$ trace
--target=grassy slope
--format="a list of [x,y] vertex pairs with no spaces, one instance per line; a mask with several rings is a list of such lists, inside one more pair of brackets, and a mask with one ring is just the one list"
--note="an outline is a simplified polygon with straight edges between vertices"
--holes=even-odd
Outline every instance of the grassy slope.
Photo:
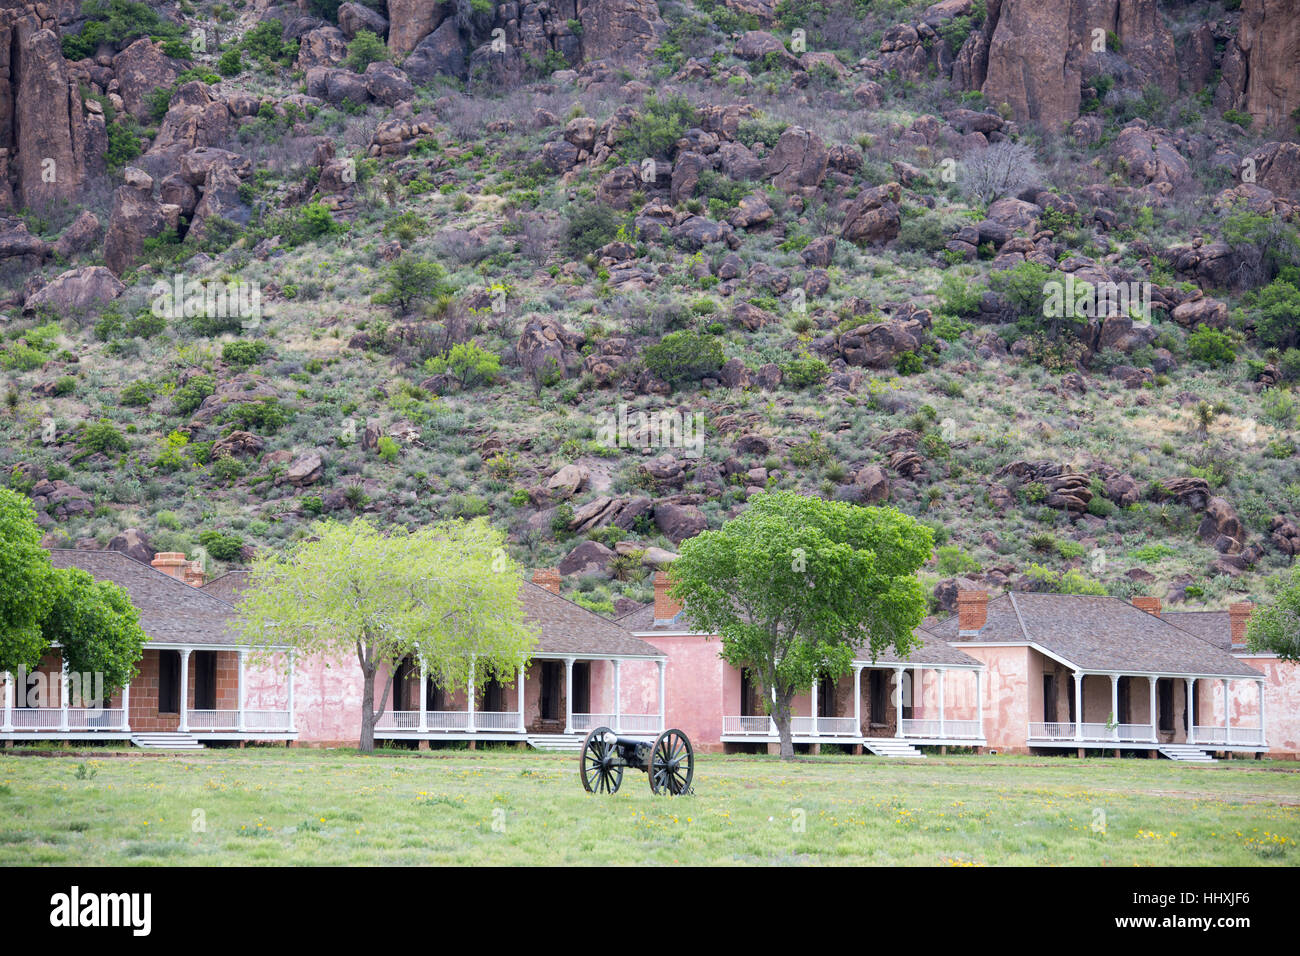
[[[18,406],[0,414],[0,471],[5,479],[15,462],[37,462],[92,494],[96,512],[58,525],[61,542],[93,537],[101,546],[125,527],[142,527],[160,550],[194,550],[201,530],[233,533],[252,546],[281,547],[304,534],[311,515],[295,511],[301,499],[369,480],[367,511],[383,522],[421,523],[447,515],[485,513],[511,530],[518,557],[530,566],[553,564],[577,542],[525,527],[533,512],[518,496],[568,461],[580,460],[610,471],[614,493],[636,493],[637,450],[594,456],[595,418],[624,400],[650,410],[664,404],[571,379],[536,394],[510,356],[521,324],[529,314],[551,314],[592,337],[628,336],[642,346],[676,325],[721,321],[727,353],[752,365],[787,360],[840,320],[835,311],[849,298],[935,306],[940,278],[956,271],[976,286],[986,280],[987,261],[954,270],[917,248],[859,249],[840,241],[827,296],[809,301],[816,321],[807,329],[764,289],[744,284],[730,300],[690,273],[691,253],[650,243],[644,264],[670,270],[650,292],[617,293],[582,262],[569,263],[558,244],[565,221],[590,198],[603,171],[582,169],[570,185],[536,168],[541,144],[555,132],[532,128],[533,108],[605,120],[624,98],[563,87],[493,99],[451,100],[438,106],[439,132],[427,152],[362,168],[357,220],[345,232],[262,259],[237,245],[205,266],[160,257],[136,275],[119,306],[126,320],[148,308],[148,287],[157,274],[262,282],[268,316],[255,334],[272,345],[269,355],[246,372],[273,386],[295,419],[267,437],[267,452],[329,447],[324,481],[302,494],[272,484],[278,465],[247,460],[244,475],[219,477],[192,460],[173,473],[156,465],[166,434],[189,421],[170,402],[182,375],[201,372],[223,383],[241,373],[221,360],[223,339],[198,336],[177,322],[150,338],[95,339],[94,316],[64,319],[45,368],[4,371]],[[1265,601],[1282,560],[1272,556],[1237,582],[1204,576],[1214,552],[1194,535],[1198,518],[1177,506],[1147,505],[1079,525],[1026,499],[1001,513],[985,497],[989,476],[1000,465],[1023,457],[1108,462],[1147,484],[1202,466],[1220,472],[1224,494],[1256,536],[1300,498],[1300,459],[1268,457],[1270,441],[1296,441],[1294,410],[1275,417],[1248,384],[1245,363],[1216,371],[1184,361],[1162,384],[1133,393],[1098,373],[1085,397],[1060,397],[1043,391],[1055,375],[1018,361],[984,362],[965,337],[928,359],[925,373],[905,378],[885,370],[853,397],[808,391],[680,392],[671,399],[714,420],[730,416],[778,441],[767,467],[781,470],[774,486],[830,495],[862,465],[888,461],[875,442],[886,431],[906,426],[939,436],[941,423],[952,418],[950,457],[938,441],[928,447],[928,481],[894,480],[894,503],[939,527],[982,567],[1082,566],[1118,594],[1159,593],[1178,575],[1192,576],[1212,607],[1246,596]],[[420,357],[346,348],[354,333],[394,322],[390,310],[369,302],[381,286],[379,249],[396,235],[411,252],[444,263],[461,294],[501,281],[511,288],[506,316],[486,316],[474,340],[505,356],[503,377],[495,385],[437,399],[418,391]],[[861,110],[848,95],[855,81],[813,89],[803,102],[784,74],[758,71],[747,86],[718,76],[740,63],[723,51],[712,80],[680,84],[694,102],[749,101],[774,121],[809,125],[829,143],[860,144],[866,161],[852,189],[892,178],[895,159],[928,171],[914,187],[949,225],[981,215],[977,204],[933,178],[934,152],[897,146],[898,133],[917,117],[961,105],[944,81],[910,84],[883,79],[889,96],[881,110]],[[1157,247],[1218,228],[1209,199],[1225,184],[1221,170],[1197,165],[1198,186],[1136,230],[1141,201],[1118,207],[1124,228],[1102,237],[1079,229],[1071,250],[1138,263],[1127,247],[1140,238]],[[287,188],[306,176],[310,148],[283,123],[259,118],[229,145],[255,159],[258,199],[276,216]],[[802,212],[769,189],[777,216],[769,229],[746,234],[740,256],[803,281],[797,242],[839,229],[833,212],[817,202]],[[1089,183],[1123,183],[1106,152],[1030,135],[1055,187],[1069,192]],[[395,463],[335,441],[348,422],[404,420],[421,427],[423,446],[406,447]],[[310,133],[334,139],[340,154],[361,158],[381,109],[357,117],[328,108],[305,124]],[[130,447],[126,454],[76,460],[75,427],[103,418],[116,422]],[[708,49],[724,11],[704,7],[669,13],[677,37],[695,53]],[[1185,97],[1160,106],[1149,118],[1172,127],[1193,118],[1215,135],[1251,142]],[[840,53],[847,63],[876,48],[881,27],[911,14],[897,4],[881,6]],[[282,97],[300,88],[287,71],[249,69],[226,85]],[[757,333],[727,321],[732,303],[758,298],[784,320]],[[782,448],[816,431],[826,434],[826,460],[796,467]],[[581,581],[594,602],[621,592],[645,600],[649,583],[636,575],[629,582]],[[1221,408],[1208,438],[1197,437],[1186,392]],[[120,406],[121,389],[141,379],[156,385],[156,397],[144,410]],[[717,463],[730,455],[735,424],[709,433],[704,455]],[[510,453],[492,468],[481,462],[475,446],[492,433],[506,440]],[[703,506],[714,527],[743,500],[738,488]],[[549,248],[531,257],[521,240],[527,224],[551,229]],[[66,397],[36,398],[31,387],[67,375],[75,384]],[[62,443],[41,445],[41,421],[56,418]],[[416,111],[432,108],[449,90],[440,87],[420,92]],[[1133,567],[1154,572],[1155,583],[1136,586],[1122,575]],[[480,249],[446,237],[471,229],[485,237]],[[5,330],[8,347],[34,323],[16,319]],[[618,537],[672,547],[652,530]],[[1176,346],[1184,333],[1166,319],[1160,330]],[[230,426],[209,426],[192,441],[210,441]],[[413,222],[408,233],[391,228],[403,213]],[[1098,547],[1106,556],[1102,571],[1089,564]],[[81,361],[61,363],[64,348]]]
[[[0,864],[559,864],[630,864],[1117,865],[1294,865],[1300,836],[1300,776],[1295,765],[1251,762],[1188,769],[1163,761],[953,757],[915,763],[827,757],[785,765],[772,758],[706,756],[698,760],[694,797],[653,798],[642,774],[630,772],[614,797],[588,796],[577,779],[576,757],[498,752],[441,752],[428,759],[390,752],[367,760],[346,752],[266,749],[168,757],[0,758]],[[192,823],[201,814],[207,829],[197,833]],[[796,833],[798,811],[807,825]]]

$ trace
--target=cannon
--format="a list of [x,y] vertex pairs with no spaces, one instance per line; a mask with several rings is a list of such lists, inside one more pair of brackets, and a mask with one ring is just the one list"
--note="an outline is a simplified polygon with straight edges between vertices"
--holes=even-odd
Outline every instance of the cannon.
[[617,736],[609,727],[597,727],[587,735],[580,753],[580,773],[585,790],[591,793],[615,793],[621,785],[624,767],[646,772],[653,794],[666,793],[673,796],[691,792],[694,761],[693,748],[687,736],[678,729],[666,730],[653,740]]

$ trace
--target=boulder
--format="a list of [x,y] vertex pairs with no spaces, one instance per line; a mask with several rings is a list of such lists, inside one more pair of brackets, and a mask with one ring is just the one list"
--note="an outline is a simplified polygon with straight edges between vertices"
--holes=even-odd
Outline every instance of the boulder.
[[561,576],[597,574],[603,574],[607,572],[611,563],[617,555],[615,551],[596,541],[588,540],[581,543],[560,561],[558,568]]
[[207,237],[217,222],[230,222],[244,227],[251,221],[251,210],[240,197],[241,180],[232,168],[226,165],[216,165],[209,170],[204,183],[202,196],[195,209],[189,230],[186,235],[186,241],[199,241]]
[[[581,49],[583,58],[588,61],[607,60],[614,62],[643,62],[666,34],[667,27],[661,17],[656,0],[577,0],[578,19],[581,32]],[[565,25],[562,21],[554,27],[558,35]]]
[[590,479],[589,469],[584,466],[573,464],[567,464],[557,471],[547,482],[547,490],[555,497],[563,499],[571,497],[582,489]]
[[707,520],[698,506],[661,503],[654,506],[654,517],[656,528],[676,544],[707,529]]
[[60,236],[54,245],[54,250],[61,258],[68,259],[77,254],[87,251],[95,246],[99,238],[102,228],[99,220],[90,210],[83,210],[74,221]]
[[855,483],[861,491],[861,503],[868,504],[876,504],[889,499],[890,491],[890,485],[884,469],[876,465],[869,465],[859,470],[855,476]]
[[151,122],[150,108],[145,96],[155,90],[171,86],[181,73],[181,67],[173,60],[163,54],[161,44],[144,37],[137,40],[116,55],[113,60],[113,71],[118,83],[118,91],[126,110],[139,122],[147,124]]
[[277,479],[277,483],[286,482],[296,487],[305,487],[319,481],[323,474],[323,460],[318,453],[312,452],[301,456],[292,463],[284,474]]
[[414,88],[406,73],[387,62],[375,62],[368,65],[363,77],[366,90],[369,96],[374,102],[391,107],[412,99],[414,95]]
[[767,60],[769,57],[785,69],[794,71],[802,69],[799,59],[787,50],[781,39],[766,31],[752,30],[741,34],[733,50],[733,55],[746,60]]
[[[401,65],[412,81],[426,83],[439,75],[463,77],[467,69],[468,59],[465,44],[461,37],[454,18],[444,21],[435,29],[422,39]],[[436,12],[441,5],[427,3],[422,5]]]
[[901,186],[895,182],[863,190],[846,211],[840,237],[851,241],[872,243],[887,242],[897,237],[901,226],[901,214],[899,204],[901,196]]
[[[343,63],[347,56],[347,38],[341,30],[334,26],[324,25],[311,30],[301,38],[295,68],[304,72],[314,67],[335,67]],[[438,9],[441,5],[429,4],[428,6]]]
[[152,546],[144,532],[136,528],[128,528],[112,538],[108,545],[108,550],[119,552],[143,564],[150,564],[157,552]]
[[[383,40],[388,31],[389,25],[386,17],[370,7],[354,2],[347,2],[338,6],[337,17],[339,27],[348,40],[354,39],[360,30],[368,30]],[[389,6],[402,9],[402,0],[389,0]],[[428,4],[425,6],[433,8],[431,12],[436,16],[440,11],[440,4]],[[399,51],[407,52],[409,48]]]
[[1216,97],[1216,106],[1242,109],[1251,114],[1263,129],[1285,129],[1294,134],[1293,118],[1300,105],[1300,70],[1295,69],[1300,60],[1300,21],[1294,0],[1242,0],[1240,26],[1237,37],[1231,41],[1223,59],[1223,78],[1221,88]]
[[825,176],[829,159],[829,152],[821,139],[817,134],[797,126],[791,126],[782,133],[766,162],[765,171],[777,188],[785,192],[794,192],[814,189],[820,186]]
[[1191,167],[1178,151],[1169,136],[1163,131],[1130,126],[1120,132],[1112,148],[1114,156],[1123,163],[1130,180],[1139,185],[1151,185],[1163,195],[1168,195],[1176,189],[1191,184]]
[[126,288],[108,268],[96,266],[70,270],[62,273],[26,299],[23,306],[24,313],[42,309],[48,310],[63,318],[71,313],[87,315],[105,303],[118,297]]
[[212,169],[219,166],[224,166],[229,168],[242,178],[246,178],[251,173],[252,164],[249,159],[231,151],[209,147],[200,147],[189,151],[182,157],[180,171],[182,178],[192,186],[203,187]]

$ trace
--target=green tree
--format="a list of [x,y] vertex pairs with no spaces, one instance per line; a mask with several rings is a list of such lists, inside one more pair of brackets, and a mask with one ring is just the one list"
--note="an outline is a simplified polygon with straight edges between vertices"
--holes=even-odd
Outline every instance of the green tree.
[[722,658],[735,667],[748,669],[758,682],[762,698],[779,730],[781,757],[792,758],[791,709],[793,697],[824,676],[836,678],[848,672],[858,651],[874,656],[890,646],[905,657],[920,642],[913,633],[926,613],[926,597],[915,572],[931,557],[933,532],[895,509],[856,506],[776,491],[755,497],[743,513],[716,531],[706,531],[682,543],[680,558],[673,563],[671,595],[683,603],[685,617],[696,630],[720,635]]
[[391,682],[386,681],[376,711],[374,682],[381,668],[390,673],[408,656],[418,657],[438,684],[447,690],[467,687],[472,674],[477,688],[492,678],[508,685],[535,648],[535,635],[525,619],[519,598],[520,568],[505,555],[503,535],[483,519],[450,521],[409,532],[399,526],[383,533],[361,518],[349,523],[317,522],[307,538],[283,555],[265,553],[255,561],[236,625],[250,642],[266,647],[291,646],[306,655],[355,655],[363,676],[360,751],[374,752],[374,726],[386,707]]
[[1290,580],[1282,588],[1275,602],[1271,605],[1256,609],[1251,616],[1246,635],[1247,645],[1253,652],[1272,652],[1285,661],[1300,664],[1300,566],[1292,570]]
[[659,343],[644,348],[643,359],[647,368],[657,376],[672,385],[687,381],[698,380],[720,369],[723,364],[724,353],[721,341],[715,336],[687,329],[671,333],[663,337]]
[[46,644],[59,644],[69,672],[79,674],[103,674],[103,700],[135,678],[147,637],[140,626],[138,613],[125,590],[112,582],[95,580],[88,572],[78,568],[53,569],[54,601],[41,627]]
[[374,32],[367,30],[360,30],[349,44],[347,63],[350,69],[358,73],[364,73],[367,67],[374,62],[383,62],[389,60],[389,52],[383,40],[378,37]]
[[383,276],[386,288],[372,297],[375,304],[392,304],[399,315],[407,314],[418,302],[435,300],[452,292],[447,282],[445,269],[438,263],[424,260],[406,251],[384,269]]
[[0,671],[15,673],[21,669],[32,670],[37,666],[48,643],[42,633],[42,623],[55,599],[55,583],[47,552],[40,547],[41,533],[37,525],[35,512],[29,499],[9,489],[0,488]]
[[451,374],[459,383],[462,389],[468,388],[472,385],[481,382],[491,382],[500,371],[500,360],[496,354],[480,347],[471,342],[455,344],[449,351],[441,355],[428,359],[425,364],[425,370],[429,375]]

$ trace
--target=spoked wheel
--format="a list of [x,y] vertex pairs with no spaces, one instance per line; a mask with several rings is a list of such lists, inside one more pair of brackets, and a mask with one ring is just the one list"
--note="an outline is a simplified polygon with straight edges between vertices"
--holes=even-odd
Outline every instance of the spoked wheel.
[[607,727],[598,727],[590,732],[586,738],[580,754],[580,772],[585,790],[591,793],[616,793],[621,784],[623,769],[622,765],[615,762],[617,755],[616,746],[605,741],[606,734],[612,735],[612,730]]
[[687,736],[681,730],[669,729],[657,737],[652,751],[648,776],[652,791],[656,794],[665,792],[673,796],[688,792],[693,778],[693,749]]

